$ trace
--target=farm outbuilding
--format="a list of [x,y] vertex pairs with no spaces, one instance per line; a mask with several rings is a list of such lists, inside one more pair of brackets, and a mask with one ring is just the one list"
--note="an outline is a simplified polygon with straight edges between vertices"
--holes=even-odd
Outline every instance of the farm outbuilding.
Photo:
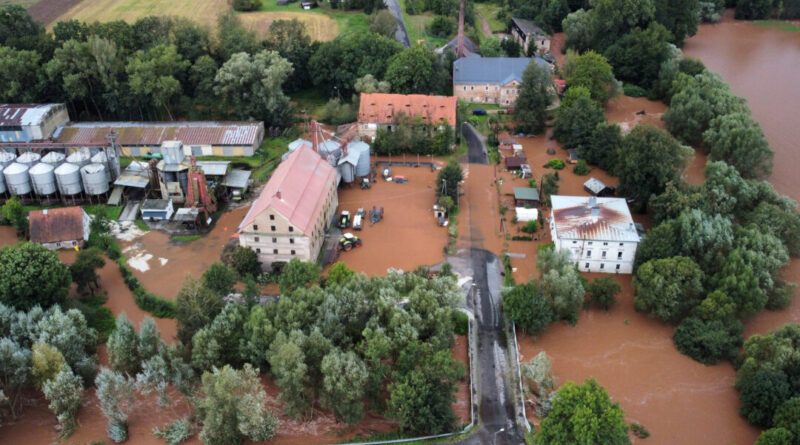
[[534,188],[520,187],[513,187],[514,193],[515,203],[516,207],[535,207],[539,206],[540,202],[540,198],[538,190]]
[[526,164],[526,159],[521,157],[515,156],[505,158],[505,164],[507,169],[512,170],[519,170],[523,164]]
[[584,183],[584,188],[586,191],[594,196],[602,197],[609,196],[614,196],[616,192],[616,188],[612,186],[607,186],[601,181],[593,177]]
[[146,199],[141,208],[141,213],[142,219],[149,220],[169,220],[174,212],[173,204],[171,200],[163,199]]
[[59,125],[69,122],[69,117],[65,104],[60,103],[52,104],[0,104],[0,142],[26,142],[47,139]]

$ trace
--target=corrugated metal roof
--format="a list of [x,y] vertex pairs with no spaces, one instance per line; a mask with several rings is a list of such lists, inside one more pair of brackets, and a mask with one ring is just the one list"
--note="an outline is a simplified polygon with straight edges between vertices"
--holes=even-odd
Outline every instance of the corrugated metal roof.
[[556,227],[557,236],[561,239],[611,241],[641,241],[638,234],[625,199],[621,198],[614,198],[552,195],[550,198],[552,207],[552,217]]
[[203,171],[205,175],[214,176],[224,176],[228,170],[229,164],[230,166],[230,161],[196,161],[196,163]]
[[133,162],[124,170],[114,182],[115,185],[139,188],[145,188],[149,182],[149,170],[146,165],[140,165],[139,162]]
[[244,189],[247,185],[247,183],[251,175],[251,171],[247,170],[236,169],[232,169],[225,178],[222,183],[222,185],[228,187]]
[[526,200],[530,200],[539,201],[540,198],[538,190],[534,188],[520,187],[514,187],[513,190],[515,199]]
[[142,210],[165,210],[170,204],[171,200],[161,199],[146,199],[142,206]]
[[0,126],[22,126],[39,125],[51,110],[65,104],[51,103],[49,104],[0,104]]
[[524,72],[531,60],[535,60],[539,65],[549,68],[549,64],[544,59],[538,58],[518,58],[498,57],[492,58],[470,57],[456,60],[453,67],[454,84],[469,83],[487,83],[505,85],[514,80],[521,83]]
[[175,213],[174,220],[180,222],[195,221],[199,215],[199,209],[195,208],[179,208]]
[[384,124],[393,123],[400,112],[412,117],[421,117],[426,123],[437,123],[444,119],[452,126],[456,124],[456,114],[457,98],[449,96],[431,96],[415,94],[411,95],[376,93],[371,94],[361,93],[358,119],[359,123],[379,123]]
[[81,207],[76,206],[71,207],[31,211],[28,216],[29,217],[30,237],[31,241],[38,243],[50,243],[75,240],[82,240],[84,236],[83,215],[83,211]]
[[584,187],[590,190],[592,193],[597,194],[606,188],[606,185],[601,181],[593,177],[584,183]]
[[105,135],[115,130],[118,134],[117,142],[121,145],[131,145],[156,146],[167,140],[179,140],[185,145],[253,145],[257,143],[260,135],[263,131],[263,123],[259,122],[180,122],[158,123],[123,122],[95,122],[91,123],[74,123],[64,126],[55,136],[58,142],[74,144],[93,144],[106,143]]
[[335,187],[336,170],[324,159],[307,146],[303,146],[291,154],[286,160],[279,165],[257,199],[252,205],[239,227],[239,231],[253,222],[257,216],[270,208],[287,218],[292,225],[300,230],[303,234],[310,235],[327,199],[330,187]]

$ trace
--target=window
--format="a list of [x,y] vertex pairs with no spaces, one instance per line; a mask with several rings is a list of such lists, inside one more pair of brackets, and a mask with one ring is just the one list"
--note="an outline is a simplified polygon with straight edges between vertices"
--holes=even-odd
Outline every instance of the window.
[[273,243],[276,243],[277,242],[277,238],[273,237],[272,240]]
[[606,257],[607,252],[606,251],[602,251],[602,259],[605,259]]
[[589,258],[591,257],[591,250],[587,250],[586,257]]
[[577,241],[573,241],[572,244],[577,244]]
[[61,243],[59,241],[57,244],[56,242],[56,247],[59,248],[61,247]]
[[273,254],[278,254],[278,249],[273,249]]
[[590,246],[594,243],[590,241],[588,243],[589,247]]
[[585,269],[589,269],[589,267],[590,263],[586,262],[588,263],[585,263]]
[[291,250],[291,255],[295,255],[296,254],[295,250]]
[[620,270],[620,266],[618,263],[616,266],[616,270],[618,271]]
[[600,269],[603,270],[604,268],[604,263],[601,263],[600,265]]
[[259,237],[257,236],[254,237],[254,242],[259,242]]
[[293,232],[293,228],[291,225],[288,229],[289,232]]
[[260,248],[256,248],[256,253],[259,254],[261,253],[261,249]]
[[499,88],[497,85],[495,88],[495,91],[498,91],[499,89]]
[[485,90],[488,91],[489,89],[488,84],[486,87],[485,85]]
[[274,226],[271,226],[271,231],[274,231],[272,232],[276,231],[276,226],[272,225]]
[[253,231],[258,231],[258,225],[255,225],[254,223],[253,227]]
[[617,260],[622,259],[623,252],[618,252],[618,253],[617,259],[619,259]]
[[470,86],[470,90],[473,91],[474,90],[474,86]]
[[464,86],[463,89],[463,91],[466,91],[466,86]]
[[290,238],[289,240],[290,244],[294,244],[294,240],[295,242],[294,238]]
[[274,220],[275,219],[274,215],[271,214],[270,216],[269,214],[270,220]]
[[604,241],[603,246],[608,246],[608,244],[609,243],[605,242]]
[[624,244],[623,243],[619,243],[619,245],[621,248]]

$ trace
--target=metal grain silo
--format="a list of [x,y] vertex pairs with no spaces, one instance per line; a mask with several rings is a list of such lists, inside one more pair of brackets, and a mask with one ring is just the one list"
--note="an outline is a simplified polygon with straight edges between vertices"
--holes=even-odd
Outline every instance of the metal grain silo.
[[29,166],[20,163],[13,162],[3,170],[3,175],[9,192],[15,195],[26,195],[30,193],[32,189],[28,172]]
[[54,168],[60,165],[65,162],[66,155],[60,152],[53,151],[47,154],[41,158],[41,162],[52,165]]
[[64,196],[71,196],[81,193],[82,189],[82,185],[80,172],[80,168],[78,165],[70,163],[65,163],[55,168],[54,172],[59,192]]
[[50,195],[56,192],[57,188],[54,172],[55,167],[53,165],[42,162],[40,162],[29,169],[29,174],[32,187],[35,193],[40,196]]
[[[0,173],[7,166],[11,164],[15,160],[16,156],[11,152],[0,151]],[[7,189],[4,177],[1,173],[0,175],[0,194],[6,193]]]
[[109,176],[106,167],[102,164],[88,164],[88,165],[81,167],[81,175],[84,189],[88,195],[98,195],[106,193],[109,189]]
[[360,177],[364,177],[368,176],[371,170],[370,149],[369,145],[362,141],[353,141],[348,146],[348,150],[358,152],[358,159],[355,171],[355,176]]
[[82,167],[89,164],[91,156],[90,151],[86,148],[81,148],[81,149],[70,154],[66,159],[67,162],[74,164],[80,167]]
[[31,167],[40,161],[41,157],[38,153],[32,152],[24,152],[17,157],[16,162],[20,164],[27,165],[25,166]]

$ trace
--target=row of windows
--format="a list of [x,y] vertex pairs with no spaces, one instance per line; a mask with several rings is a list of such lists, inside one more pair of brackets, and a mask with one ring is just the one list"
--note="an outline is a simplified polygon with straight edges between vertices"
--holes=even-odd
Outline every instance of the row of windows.
[[[517,93],[517,89],[507,89],[505,94],[515,94]],[[499,87],[495,85],[494,91],[499,91]],[[470,91],[474,91],[474,86],[470,86]],[[485,86],[485,91],[489,91],[489,86]],[[465,86],[464,85],[463,90],[463,91],[467,91],[467,87]]]
[[[603,270],[604,270],[605,263],[601,263],[600,265],[600,269]],[[587,262],[586,264],[585,262],[585,268],[588,269],[589,269],[590,265],[591,264]],[[617,264],[616,266],[616,270],[620,270],[620,264]]]
[[[588,240],[587,245],[592,246],[593,244],[593,242]],[[603,246],[607,246],[610,244],[607,242],[603,242]],[[619,244],[620,248],[621,247],[625,244],[621,242]],[[572,241],[572,244],[577,244],[577,241]]]
[[[254,224],[253,227],[253,231],[258,231],[258,225]],[[272,225],[274,226],[271,226],[271,231],[275,232],[276,230],[276,226]],[[288,230],[289,232],[293,232],[293,227],[289,225]],[[274,220],[274,215],[270,215],[270,219],[273,220]]]
[[[591,258],[592,251],[591,250],[587,250],[586,256],[587,258]],[[607,255],[607,251],[602,251],[602,259],[606,259]],[[622,253],[621,251],[617,253],[617,259],[622,259],[623,251]]]
[[[294,256],[295,254],[296,256],[296,251],[294,250],[290,250],[290,254]],[[279,253],[278,249],[273,249],[273,254],[277,254],[276,255]],[[260,248],[256,248],[256,253],[261,253],[261,249]]]
[[[260,241],[260,237],[259,236],[255,236],[254,238],[254,242],[258,242]],[[294,244],[295,241],[294,238],[289,238],[289,240],[290,244]],[[277,238],[273,236],[272,241],[273,243],[277,243]]]

